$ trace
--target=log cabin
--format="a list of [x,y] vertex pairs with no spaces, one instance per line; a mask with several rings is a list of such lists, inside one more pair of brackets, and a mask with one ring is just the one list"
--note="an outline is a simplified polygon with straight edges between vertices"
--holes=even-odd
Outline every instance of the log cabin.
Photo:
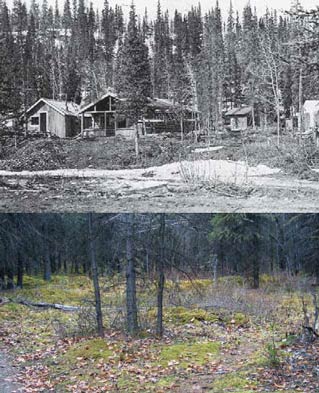
[[[121,135],[129,138],[133,136],[135,131],[132,122],[123,114],[117,110],[117,104],[122,99],[113,93],[109,92],[98,99],[85,105],[80,109],[79,113],[81,125],[81,132],[82,136],[94,135],[95,136],[108,136]],[[139,125],[139,132],[145,134],[149,133],[170,132],[180,132],[181,122],[182,120],[184,132],[188,132],[194,130],[198,119],[198,112],[189,107],[176,104],[169,100],[156,98],[150,99],[144,111],[144,116]]]

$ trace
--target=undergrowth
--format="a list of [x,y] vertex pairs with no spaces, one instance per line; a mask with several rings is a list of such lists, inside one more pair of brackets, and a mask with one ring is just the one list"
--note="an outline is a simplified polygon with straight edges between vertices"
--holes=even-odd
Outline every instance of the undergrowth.
[[[209,385],[212,392],[232,391],[237,392],[249,392],[257,389],[258,381],[254,376],[260,369],[275,368],[281,365],[287,349],[294,344],[300,325],[301,306],[300,289],[294,281],[284,277],[264,275],[260,278],[261,288],[255,291],[248,288],[244,279],[238,276],[219,278],[214,284],[211,279],[181,280],[167,280],[164,301],[164,339],[158,339],[153,335],[156,319],[156,297],[155,284],[138,283],[138,295],[142,300],[140,305],[140,319],[144,331],[132,341],[125,333],[125,302],[123,282],[116,277],[115,281],[102,277],[101,281],[103,310],[106,335],[104,339],[95,337],[94,307],[91,281],[83,276],[56,276],[48,283],[39,278],[26,277],[24,289],[3,294],[11,299],[22,297],[40,301],[70,303],[82,306],[81,311],[68,313],[57,310],[39,310],[12,303],[3,304],[0,308],[0,339],[15,354],[18,364],[31,368],[38,379],[44,380],[49,374],[58,391],[80,391],[80,383],[84,384],[81,390],[90,391],[88,387],[108,386],[109,391],[120,389],[130,392],[147,391],[178,391],[189,378],[200,379],[202,375],[213,375]],[[37,373],[37,364],[41,364],[47,372]],[[304,294],[304,300],[311,304],[311,298]],[[226,367],[226,374],[218,374]],[[31,372],[30,384],[34,383]]]

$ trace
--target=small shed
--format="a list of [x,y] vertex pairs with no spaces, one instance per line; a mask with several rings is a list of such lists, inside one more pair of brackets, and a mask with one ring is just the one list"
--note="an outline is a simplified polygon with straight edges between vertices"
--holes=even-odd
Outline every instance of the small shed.
[[27,129],[30,132],[39,132],[57,136],[61,138],[72,137],[79,133],[79,124],[77,114],[79,107],[75,103],[44,98],[41,98],[26,111]]
[[304,131],[307,131],[315,129],[319,124],[319,100],[306,100],[302,108],[302,123]]
[[230,129],[233,131],[241,131],[245,130],[252,125],[252,122],[253,110],[252,106],[245,106],[238,108],[234,108],[230,110],[225,113],[225,119],[229,121],[230,125]]

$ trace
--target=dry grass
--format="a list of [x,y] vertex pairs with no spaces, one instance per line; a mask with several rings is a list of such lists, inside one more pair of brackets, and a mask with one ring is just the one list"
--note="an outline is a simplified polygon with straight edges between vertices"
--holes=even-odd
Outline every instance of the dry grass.
[[181,176],[184,182],[192,187],[202,187],[213,191],[218,194],[230,197],[248,197],[254,190],[248,178],[248,165],[246,165],[244,176],[238,174],[236,167],[232,176],[228,178],[222,178],[214,169],[209,166],[203,169],[200,164],[196,164],[196,160],[188,162],[180,162],[180,170]]
[[318,180],[318,175],[310,169],[319,165],[319,150],[311,140],[299,140],[291,135],[285,135],[281,137],[279,146],[275,136],[269,136],[257,135],[254,140],[247,142],[242,141],[237,147],[227,147],[215,154],[216,159],[227,159],[235,161],[245,160],[248,165],[254,166],[260,164],[264,164],[270,167],[274,167],[281,168],[286,174],[295,175],[302,179]]

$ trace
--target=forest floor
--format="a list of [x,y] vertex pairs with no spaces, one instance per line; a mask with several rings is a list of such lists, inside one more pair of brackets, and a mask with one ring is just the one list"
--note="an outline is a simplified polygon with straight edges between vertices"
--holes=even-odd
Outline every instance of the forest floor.
[[[12,302],[5,302],[0,307],[0,351],[6,351],[14,360],[13,364],[20,370],[15,380],[23,386],[23,392],[208,392],[212,393],[229,392],[245,393],[260,392],[319,392],[318,340],[307,344],[302,337],[302,295],[311,313],[310,297],[296,289],[299,284],[281,277],[272,277],[264,275],[259,290],[248,290],[239,277],[222,278],[215,285],[208,279],[166,281],[164,316],[165,333],[163,338],[156,338],[153,332],[156,321],[156,287],[147,280],[138,281],[139,321],[142,330],[138,337],[130,338],[123,331],[125,324],[124,314],[125,294],[122,278],[116,275],[112,280],[103,278],[101,282],[105,332],[104,339],[94,336],[93,290],[89,279],[83,276],[55,276],[49,284],[38,278],[26,277],[25,289],[2,293]],[[72,312],[23,306],[14,302],[23,299],[69,304],[81,306],[80,311]]]
[[11,362],[6,354],[3,349],[0,353],[0,393],[12,393],[17,392],[17,393],[22,391],[22,385],[15,380],[19,377],[17,375],[17,371],[12,367]]
[[153,135],[140,139],[140,157],[136,159],[133,141],[116,138],[94,140],[22,139],[15,145],[12,140],[4,143],[0,156],[0,211],[88,211],[93,209],[100,212],[123,211],[136,211],[195,212],[254,211],[264,212],[297,211],[318,211],[319,184],[318,180],[319,152],[310,142],[297,140],[289,136],[284,136],[280,145],[276,146],[276,138],[271,135],[248,135],[242,138],[231,137],[213,140],[209,143],[193,143],[189,140],[181,141],[168,135]]

